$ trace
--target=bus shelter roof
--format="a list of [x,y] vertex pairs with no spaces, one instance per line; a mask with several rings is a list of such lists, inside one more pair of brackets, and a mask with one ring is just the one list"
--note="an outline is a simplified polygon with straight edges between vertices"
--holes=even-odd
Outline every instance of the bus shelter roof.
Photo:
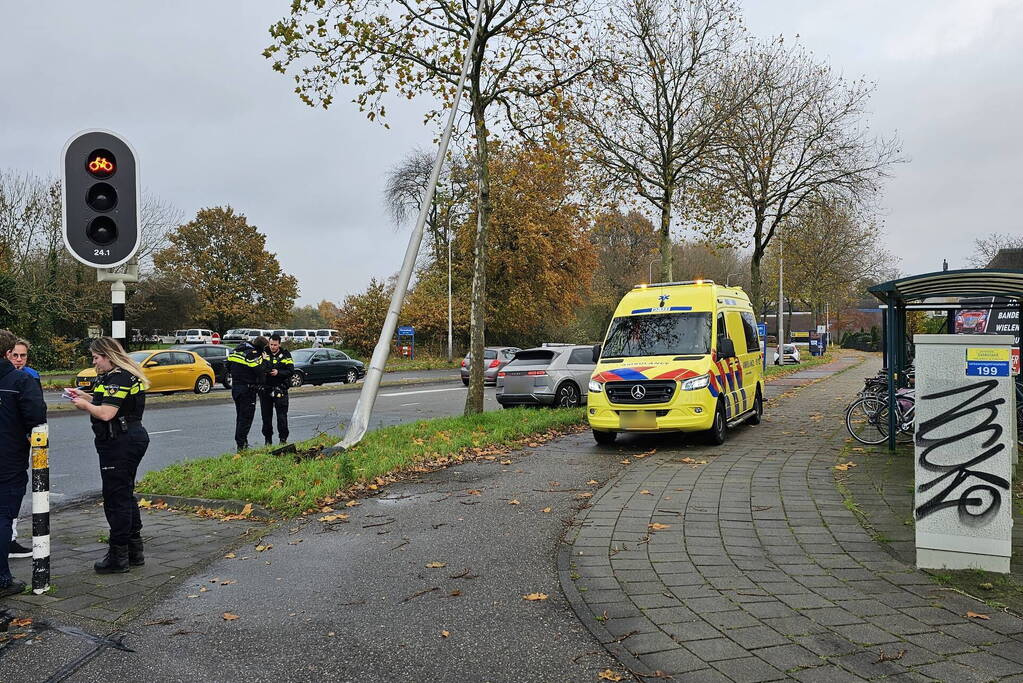
[[880,300],[901,303],[921,301],[930,297],[976,297],[991,296],[1023,298],[1023,270],[985,268],[941,271],[910,276],[879,284],[869,288],[870,292]]

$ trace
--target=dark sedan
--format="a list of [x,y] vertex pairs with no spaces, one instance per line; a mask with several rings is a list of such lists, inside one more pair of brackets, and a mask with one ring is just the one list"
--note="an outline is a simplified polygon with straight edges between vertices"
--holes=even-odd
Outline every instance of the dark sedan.
[[326,348],[322,349],[306,348],[296,350],[292,352],[295,368],[291,381],[291,386],[296,387],[306,384],[318,385],[328,382],[354,383],[365,376],[365,368],[363,363],[350,357],[339,350]]
[[207,361],[212,367],[215,373],[215,381],[220,383],[227,389],[231,389],[231,378],[227,365],[227,357],[231,349],[223,344],[183,344],[169,347],[173,349],[185,350],[194,352]]

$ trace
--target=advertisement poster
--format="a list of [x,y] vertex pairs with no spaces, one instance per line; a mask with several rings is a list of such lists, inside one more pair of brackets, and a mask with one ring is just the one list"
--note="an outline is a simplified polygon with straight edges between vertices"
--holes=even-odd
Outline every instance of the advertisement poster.
[[[1014,336],[1011,364],[1013,376],[1019,374],[1020,368],[1020,313],[1018,305],[1011,299],[998,297],[986,297],[974,299],[963,299],[959,302],[965,307],[957,313],[955,319],[955,334],[1007,334]],[[1014,308],[1002,308],[1007,305],[1014,305]]]

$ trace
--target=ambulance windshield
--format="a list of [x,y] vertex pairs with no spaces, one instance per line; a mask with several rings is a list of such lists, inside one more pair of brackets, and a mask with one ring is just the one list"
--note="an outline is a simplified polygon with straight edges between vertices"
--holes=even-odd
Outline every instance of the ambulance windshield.
[[672,355],[699,355],[711,353],[711,315],[705,312],[686,312],[682,313],[652,314],[620,317],[613,320],[601,354],[603,358]]

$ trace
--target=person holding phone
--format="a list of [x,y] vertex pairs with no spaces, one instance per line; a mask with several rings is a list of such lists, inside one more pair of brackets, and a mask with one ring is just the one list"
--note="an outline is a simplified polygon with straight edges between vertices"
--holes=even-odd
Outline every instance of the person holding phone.
[[89,414],[100,464],[104,512],[110,528],[108,552],[104,558],[94,564],[95,572],[103,574],[128,572],[131,566],[145,565],[141,518],[134,493],[137,469],[149,445],[149,436],[142,423],[148,382],[142,368],[127,355],[118,341],[109,337],[99,337],[91,343],[90,349],[98,377],[92,396],[78,389],[69,389],[68,393],[75,407]]

